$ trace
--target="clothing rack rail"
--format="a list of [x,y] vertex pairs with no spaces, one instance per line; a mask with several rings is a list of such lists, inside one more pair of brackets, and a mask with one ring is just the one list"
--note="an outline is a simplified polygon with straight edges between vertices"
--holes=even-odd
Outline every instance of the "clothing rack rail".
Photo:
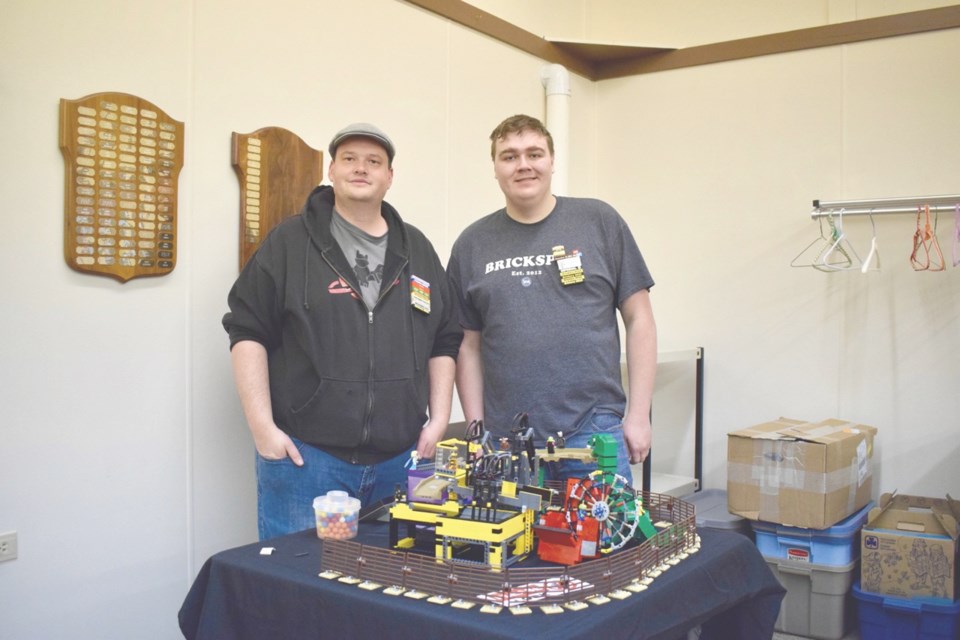
[[939,195],[935,196],[923,196],[861,200],[840,200],[834,201],[814,200],[811,217],[815,219],[833,214],[854,215],[916,213],[918,207],[929,206],[930,212],[945,211],[953,211],[960,202],[960,195]]

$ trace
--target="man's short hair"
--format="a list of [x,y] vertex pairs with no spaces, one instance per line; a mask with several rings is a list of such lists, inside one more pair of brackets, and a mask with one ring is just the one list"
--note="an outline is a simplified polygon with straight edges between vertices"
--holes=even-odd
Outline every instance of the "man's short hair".
[[508,135],[521,133],[525,131],[531,131],[542,135],[546,138],[549,155],[554,156],[554,148],[553,139],[548,129],[544,126],[542,122],[536,118],[522,114],[518,114],[510,117],[501,122],[493,131],[490,136],[491,144],[491,157],[495,160],[496,146],[497,142],[505,139]]

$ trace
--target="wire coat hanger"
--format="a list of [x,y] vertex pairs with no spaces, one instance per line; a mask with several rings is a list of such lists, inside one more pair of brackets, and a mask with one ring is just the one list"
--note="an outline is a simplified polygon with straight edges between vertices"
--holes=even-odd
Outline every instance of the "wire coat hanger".
[[[790,263],[790,267],[811,267],[815,266],[817,260],[829,247],[834,241],[824,233],[824,227],[823,218],[818,218],[820,229],[820,235],[805,247]],[[819,247],[814,258],[810,262],[804,263],[799,262],[801,258],[810,253],[810,250],[819,244]],[[833,227],[832,218],[831,219],[831,228]]]
[[843,229],[843,219],[844,209],[841,209],[836,224],[831,223],[833,230],[834,242],[820,258],[818,262],[814,267],[824,271],[839,271],[861,269],[862,262],[856,252],[850,244]]
[[[877,244],[877,239],[876,228],[873,213],[873,209],[870,209],[869,216],[872,228],[872,236],[870,249],[861,267],[861,272],[865,274],[871,271],[879,271],[881,267],[880,257]],[[875,268],[871,269],[870,264],[875,260],[876,265]]]
[[960,266],[960,204],[955,205],[954,230],[952,246],[953,262],[954,267]]
[[932,225],[930,216],[929,205],[924,205],[917,208],[917,217],[916,230],[913,237],[913,250],[910,256],[911,265],[915,271],[945,271],[945,262],[936,236],[937,216],[935,211]]

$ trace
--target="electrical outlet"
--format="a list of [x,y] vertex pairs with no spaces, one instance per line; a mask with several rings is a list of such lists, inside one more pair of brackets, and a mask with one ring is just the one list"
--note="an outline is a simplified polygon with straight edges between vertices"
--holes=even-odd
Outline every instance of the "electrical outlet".
[[0,562],[9,560],[13,560],[17,558],[17,533],[14,531],[0,533]]

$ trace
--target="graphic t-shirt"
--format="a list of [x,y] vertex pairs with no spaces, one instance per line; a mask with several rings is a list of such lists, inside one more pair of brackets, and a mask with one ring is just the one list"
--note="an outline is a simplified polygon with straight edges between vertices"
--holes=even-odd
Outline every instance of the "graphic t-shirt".
[[[558,197],[555,209],[545,219],[533,224],[518,223],[502,209],[475,222],[462,233],[453,247],[447,273],[462,303],[461,323],[465,329],[481,331],[481,353],[484,371],[484,426],[498,436],[509,432],[515,414],[525,411],[540,443],[558,431],[569,433],[594,405],[623,408],[625,401],[620,372],[621,346],[616,313],[620,304],[631,295],[655,284],[627,224],[613,208],[600,200]],[[565,286],[552,249],[561,244],[566,255],[578,255],[583,281]]]
[[331,221],[331,232],[353,269],[359,283],[361,295],[368,309],[373,309],[379,296],[383,274],[383,267],[387,244],[388,232],[377,238],[350,223],[334,209]]

